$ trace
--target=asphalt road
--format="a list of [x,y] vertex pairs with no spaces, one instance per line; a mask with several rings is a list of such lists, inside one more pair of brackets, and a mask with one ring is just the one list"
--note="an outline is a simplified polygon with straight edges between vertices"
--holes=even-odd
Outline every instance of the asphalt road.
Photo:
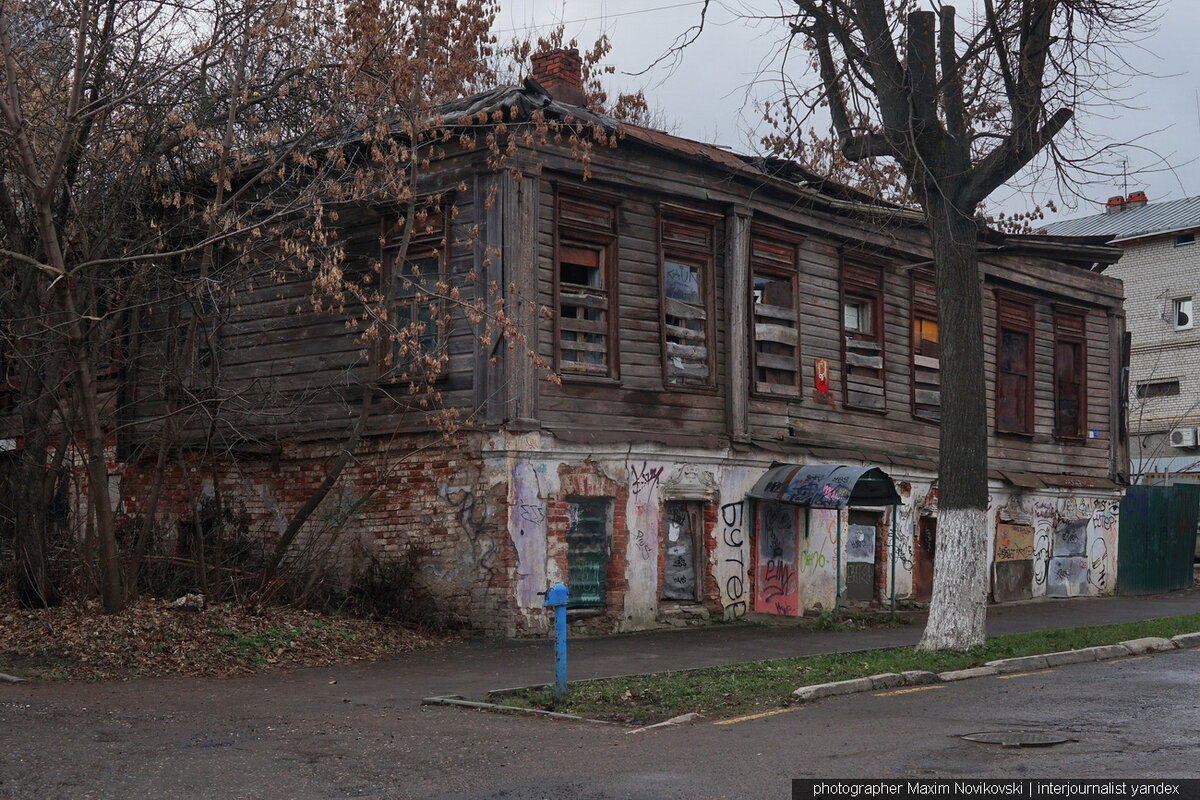
[[[1106,663],[1074,665],[1040,673],[978,679],[907,692],[875,693],[829,699],[772,716],[721,725],[707,724],[630,734],[625,729],[419,706],[410,685],[381,683],[387,664],[222,681],[146,680],[119,684],[16,687],[0,691],[0,798],[538,798],[787,798],[792,777],[1200,777],[1200,649]],[[963,741],[962,733],[1011,728],[1061,731],[1076,741],[1041,749],[1011,749]]]

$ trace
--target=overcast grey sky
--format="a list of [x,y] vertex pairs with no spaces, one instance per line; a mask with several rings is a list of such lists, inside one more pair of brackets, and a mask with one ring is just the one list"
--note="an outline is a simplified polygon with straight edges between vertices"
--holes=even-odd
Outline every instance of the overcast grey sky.
[[[781,23],[741,19],[746,10],[779,8],[764,0],[712,0],[704,32],[684,52],[678,62],[669,60],[638,76],[617,75],[611,83],[618,88],[643,88],[654,110],[673,133],[753,152],[764,129],[755,106],[776,87],[761,77],[770,65],[786,28]],[[1162,0],[1160,29],[1127,55],[1145,73],[1129,89],[1131,109],[1114,108],[1103,117],[1083,121],[1087,128],[1118,142],[1137,142],[1135,147],[1122,148],[1110,160],[1116,173],[1121,172],[1120,161],[1127,160],[1131,174],[1127,191],[1145,190],[1153,201],[1200,195],[1200,0]],[[604,31],[615,45],[610,60],[621,72],[639,72],[650,66],[676,38],[699,21],[702,0],[503,0],[495,28],[503,40],[527,31],[546,33],[562,20],[567,33],[589,46]],[[1107,196],[1125,193],[1120,178],[1085,188],[1086,200],[1059,197],[1054,189],[1016,193],[1002,188],[992,197],[996,205],[1008,211],[1022,210],[1050,198],[1063,207],[1055,219],[1096,213]],[[797,62],[789,77],[798,82],[807,79]]]

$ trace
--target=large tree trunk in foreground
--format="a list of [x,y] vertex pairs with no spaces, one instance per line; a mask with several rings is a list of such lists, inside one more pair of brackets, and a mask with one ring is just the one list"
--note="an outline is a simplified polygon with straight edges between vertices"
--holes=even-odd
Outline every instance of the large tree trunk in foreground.
[[977,225],[971,215],[962,213],[940,197],[930,197],[926,207],[937,270],[942,407],[938,478],[938,516],[933,595],[928,622],[919,648],[929,650],[966,650],[984,642],[988,581],[987,548],[987,436],[984,367],[982,291],[977,251]]

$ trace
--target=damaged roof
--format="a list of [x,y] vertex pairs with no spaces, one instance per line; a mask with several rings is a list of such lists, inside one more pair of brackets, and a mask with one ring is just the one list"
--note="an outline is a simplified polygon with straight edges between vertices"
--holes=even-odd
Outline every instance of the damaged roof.
[[[924,227],[924,214],[920,211],[888,202],[809,170],[792,161],[775,157],[742,155],[722,147],[621,121],[606,114],[558,100],[531,76],[518,85],[504,86],[445,104],[439,108],[439,115],[449,124],[473,125],[502,111],[506,120],[527,119],[537,111],[551,119],[577,121],[586,126],[595,126],[626,140],[632,140],[649,147],[709,164],[804,195],[813,203],[839,212],[876,217],[884,215],[894,222]],[[1020,252],[1049,258],[1084,268],[1114,263],[1120,257],[1121,250],[1106,245],[1108,237],[1098,236],[1081,239],[1077,235],[1027,235],[1007,234],[981,226],[981,252]]]

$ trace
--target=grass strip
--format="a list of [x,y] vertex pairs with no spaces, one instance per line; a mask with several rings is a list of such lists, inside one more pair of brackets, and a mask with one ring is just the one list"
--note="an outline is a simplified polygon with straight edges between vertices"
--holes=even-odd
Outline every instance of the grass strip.
[[640,725],[653,724],[684,713],[697,712],[709,717],[727,717],[797,704],[792,692],[798,687],[883,673],[911,670],[945,671],[982,665],[987,661],[1109,644],[1147,636],[1167,637],[1200,630],[1200,614],[1093,627],[1055,629],[993,637],[981,646],[965,652],[923,652],[911,647],[822,655],[574,682],[570,683],[565,703],[556,706],[549,686],[490,695],[491,702],[572,713],[589,717]]

